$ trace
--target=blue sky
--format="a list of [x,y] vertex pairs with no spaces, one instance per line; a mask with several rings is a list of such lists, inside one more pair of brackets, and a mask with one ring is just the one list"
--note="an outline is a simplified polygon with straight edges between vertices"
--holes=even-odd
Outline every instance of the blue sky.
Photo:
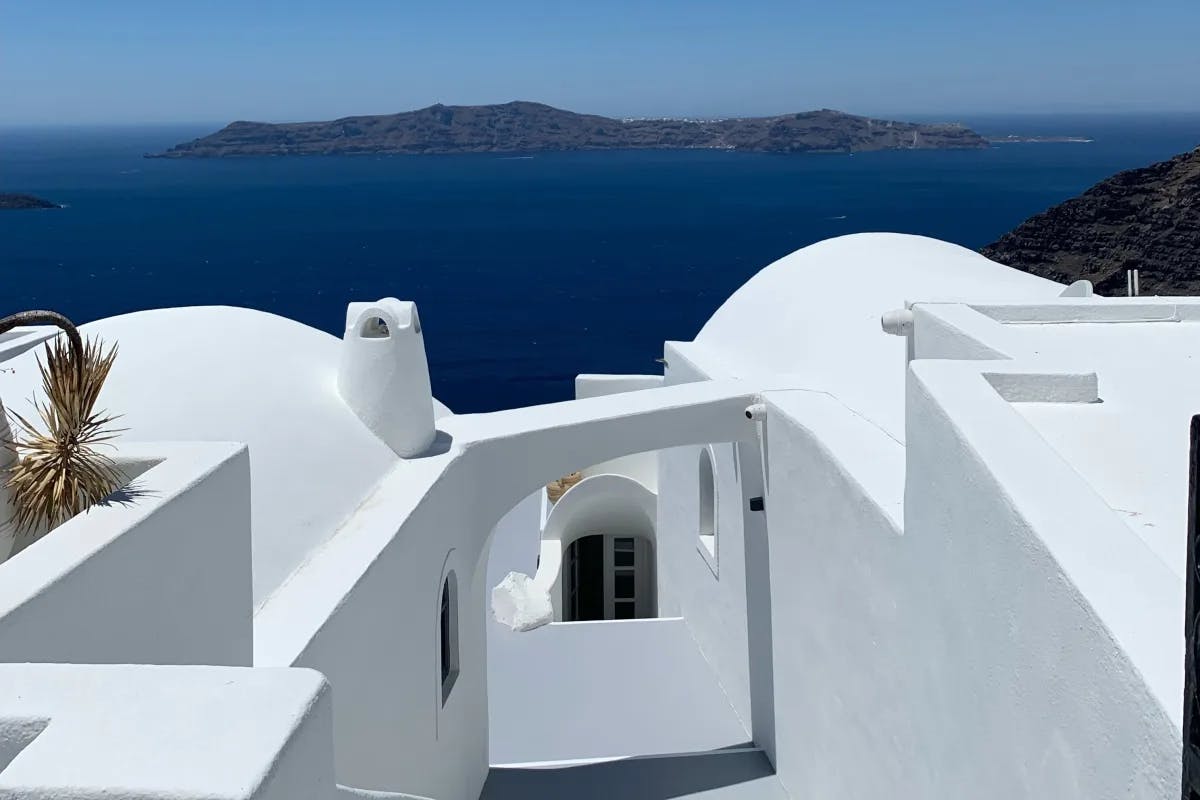
[[531,98],[574,110],[615,115],[706,115],[766,114],[823,107],[890,116],[996,112],[1200,110],[1200,0],[838,0],[644,1],[410,0],[259,0],[187,2],[132,0],[0,0],[0,124],[318,119],[404,110],[435,103],[481,103]]

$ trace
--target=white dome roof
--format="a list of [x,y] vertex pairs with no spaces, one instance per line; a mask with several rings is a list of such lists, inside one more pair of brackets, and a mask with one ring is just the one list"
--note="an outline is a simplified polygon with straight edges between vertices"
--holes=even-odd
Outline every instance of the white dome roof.
[[[327,539],[398,459],[342,401],[336,386],[340,339],[277,315],[235,307],[193,307],[146,311],[105,319],[83,326],[83,333],[119,344],[119,354],[100,399],[100,408],[120,415],[121,441],[227,441],[248,443],[252,473],[253,574],[255,603],[260,604],[304,559],[312,549]],[[29,417],[28,399],[41,390],[34,358],[40,347],[3,364],[14,372],[0,372],[0,396],[9,408]],[[438,417],[450,412],[436,403]]]
[[961,299],[994,301],[1057,297],[1062,285],[996,263],[971,250],[934,239],[904,234],[864,233],[829,239],[796,251],[765,267],[734,293],[712,316],[694,340],[699,349],[712,354],[732,378],[785,374],[800,380],[797,385],[831,393],[902,440],[905,339],[883,334],[879,319],[884,312],[903,307],[906,301]]

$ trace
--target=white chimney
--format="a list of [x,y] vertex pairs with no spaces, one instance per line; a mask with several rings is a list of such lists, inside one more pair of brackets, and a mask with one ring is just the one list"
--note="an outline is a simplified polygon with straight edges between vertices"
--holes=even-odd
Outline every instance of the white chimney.
[[420,321],[415,303],[391,298],[385,298],[373,303],[352,303],[348,305],[338,378],[338,389],[343,399],[367,426],[401,457],[412,457],[427,451],[435,436],[433,398]]

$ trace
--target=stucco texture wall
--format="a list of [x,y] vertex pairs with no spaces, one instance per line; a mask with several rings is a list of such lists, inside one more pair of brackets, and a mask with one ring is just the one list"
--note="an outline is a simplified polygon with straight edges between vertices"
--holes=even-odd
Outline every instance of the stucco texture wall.
[[[778,776],[792,796],[854,798],[1164,798],[1178,794],[1178,739],[1104,630],[979,460],[940,413],[910,382],[906,452],[848,411],[802,414],[771,406],[768,510],[770,524],[777,757]],[[889,509],[895,488],[873,462],[846,447],[840,432],[858,426],[859,453],[905,454],[907,473],[902,529]]]
[[[643,390],[664,385],[664,376],[650,375],[585,375],[576,376],[575,392],[576,400],[618,393]],[[584,477],[605,474],[619,474],[632,478],[653,492],[657,491],[657,454],[653,452],[643,452],[591,465],[580,465]]]
[[163,461],[138,477],[130,500],[99,505],[59,526],[0,566],[0,662],[35,662],[250,665],[252,656],[249,457],[245,447],[232,444],[122,444],[116,457]]
[[0,684],[6,689],[0,699],[0,797],[4,800],[143,800],[157,798],[180,800],[332,800],[336,793],[333,773],[330,694],[324,678],[312,671],[198,666],[39,664],[0,664]]
[[[742,386],[711,382],[682,391],[670,388],[490,414],[445,418],[438,425],[455,445],[447,453],[410,461],[387,477],[347,524],[267,602],[255,617],[255,664],[308,666],[323,672],[334,688],[334,720],[338,782],[364,789],[407,792],[447,800],[477,797],[488,769],[485,603],[490,595],[487,569],[490,533],[509,510],[578,460],[594,463],[646,449],[659,449],[696,441],[697,431],[710,431],[715,440],[738,441],[754,431],[743,411],[754,399]],[[437,624],[442,572],[449,566],[459,577],[460,673],[446,705],[440,703],[437,652]]]
[[[699,470],[701,446],[672,448],[659,452],[658,556],[659,616],[682,616],[706,659],[713,668],[734,709],[749,731],[751,712],[747,640],[745,565],[742,517],[742,490],[733,443],[718,443],[711,447],[717,502],[717,552],[714,558],[703,552],[699,534]],[[707,379],[703,373],[680,355],[670,354],[666,385],[684,384]]]
[[[484,621],[486,569],[476,570],[476,560],[463,557],[465,539],[477,537],[470,509],[450,500],[454,487],[440,487],[399,524],[391,522],[393,534],[381,551],[294,663],[320,670],[333,684],[336,772],[339,783],[364,789],[402,792],[448,800],[476,795],[487,773],[486,676]],[[458,579],[459,673],[449,697],[442,704],[438,656],[438,626],[442,579],[452,569]],[[386,525],[386,508],[377,523]]]

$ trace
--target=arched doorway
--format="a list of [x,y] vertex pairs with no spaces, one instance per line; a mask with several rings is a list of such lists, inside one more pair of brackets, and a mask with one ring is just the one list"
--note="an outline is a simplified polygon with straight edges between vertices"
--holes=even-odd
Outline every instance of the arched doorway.
[[546,588],[552,599],[555,620],[563,622],[617,620],[653,618],[658,614],[658,580],[656,542],[656,496],[643,485],[625,475],[605,474],[585,478],[565,492],[550,510],[542,529],[541,554],[535,582]]
[[656,616],[656,599],[655,558],[653,542],[643,537],[614,534],[594,533],[574,540],[565,549],[563,565],[563,621],[611,620],[648,618]]

